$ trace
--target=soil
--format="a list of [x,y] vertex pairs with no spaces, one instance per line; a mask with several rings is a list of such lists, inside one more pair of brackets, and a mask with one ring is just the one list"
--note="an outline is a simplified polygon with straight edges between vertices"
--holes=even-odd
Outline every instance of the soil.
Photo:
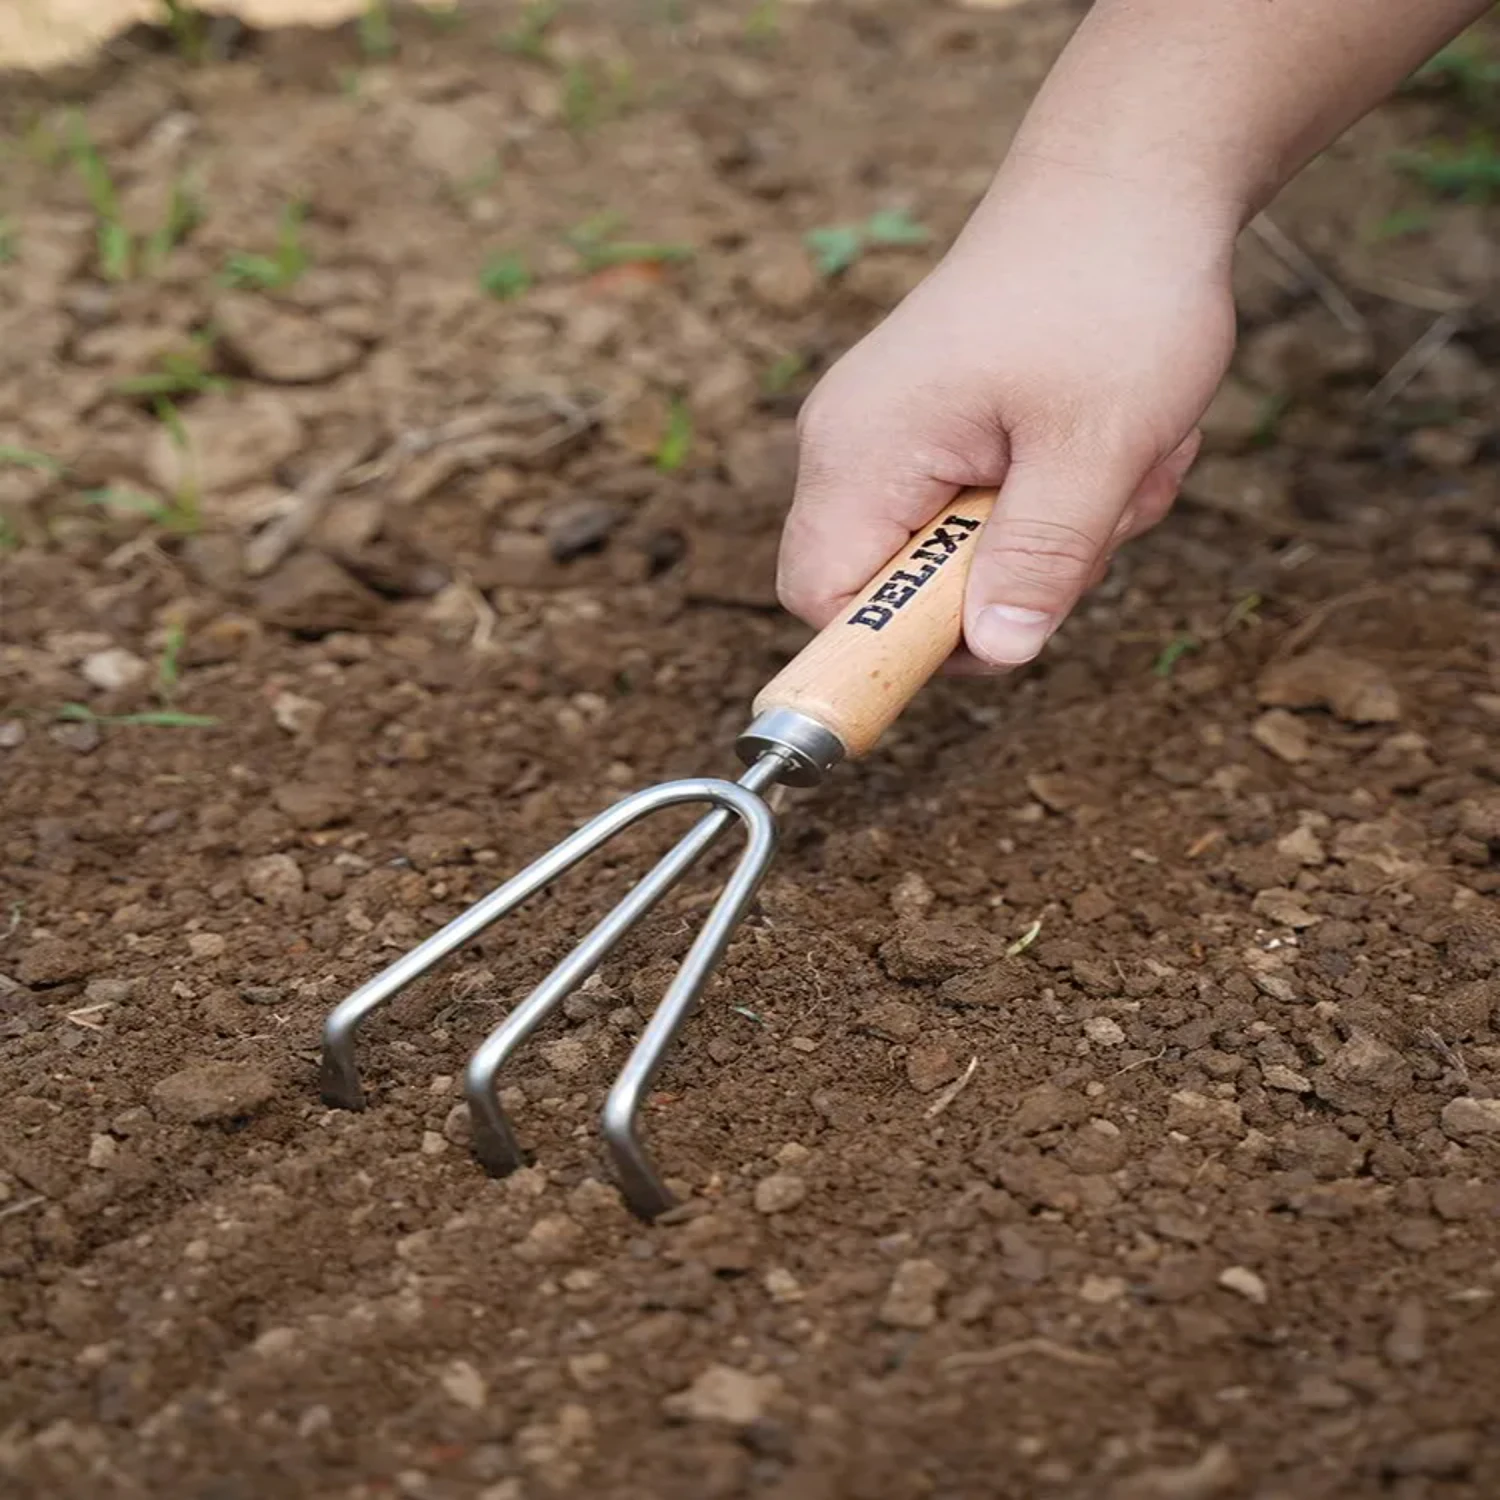
[[[1441,92],[1404,94],[1306,172],[1270,214],[1324,280],[1248,233],[1238,276],[1245,343],[1178,515],[1122,559],[1039,664],[1003,683],[934,683],[872,758],[784,801],[778,866],[649,1100],[648,1131],[685,1204],[654,1227],[625,1213],[596,1135],[598,1104],[714,890],[712,869],[672,899],[505,1079],[534,1166],[491,1181],[467,1154],[457,1081],[471,1048],[613,900],[670,829],[645,829],[479,942],[367,1031],[368,1111],[328,1111],[316,1095],[319,1024],[340,997],[620,792],[677,773],[726,772],[753,692],[807,637],[774,607],[772,555],[792,473],[795,407],[820,369],[910,287],[962,219],[1077,7],[571,6],[538,37],[515,8],[400,21],[394,57],[371,57],[353,30],[238,37],[232,55],[194,67],[138,34],[86,72],[7,87],[6,265],[0,268],[0,434],[66,467],[5,464],[0,963],[0,1487],[15,1497],[776,1497],[1079,1497],[1144,1500],[1478,1497],[1500,1493],[1500,913],[1500,703],[1493,352],[1500,323],[1493,210],[1432,200],[1390,153],[1472,122]],[[139,239],[190,179],[202,221],[127,281],[100,278],[89,205],[63,143],[76,102]],[[931,226],[932,245],[875,248],[837,278],[813,273],[801,236],[888,208]],[[178,392],[179,435],[127,381],[190,347],[222,387]],[[222,285],[232,253],[272,257],[294,198],[305,270],[280,288]],[[509,301],[480,290],[491,257],[525,255],[535,282]],[[624,240],[693,246],[692,259],[597,249]],[[1416,366],[1395,360],[1447,313]]]

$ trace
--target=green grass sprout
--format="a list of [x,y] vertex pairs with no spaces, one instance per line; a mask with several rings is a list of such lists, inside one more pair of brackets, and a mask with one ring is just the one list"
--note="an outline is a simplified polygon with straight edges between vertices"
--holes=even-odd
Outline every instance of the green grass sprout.
[[674,472],[683,467],[691,452],[694,439],[694,427],[691,412],[685,401],[679,397],[673,399],[669,407],[665,430],[656,453],[655,460],[658,470],[664,473]]
[[271,291],[284,289],[295,284],[308,268],[309,260],[302,238],[302,227],[306,217],[306,205],[294,201],[284,207],[279,217],[275,253],[270,256],[241,252],[232,253],[226,263],[222,279],[231,287]]
[[54,475],[61,474],[66,467],[60,461],[40,451],[7,444],[0,444],[0,466],[20,467]]
[[1023,953],[1034,944],[1042,931],[1043,923],[1040,918],[1031,923],[1019,938],[1006,947],[1005,953],[1006,957],[1015,957]]
[[525,258],[517,253],[496,253],[488,258],[480,271],[479,280],[482,290],[491,297],[501,301],[513,300],[523,295],[533,285],[533,275]]
[[62,721],[95,723],[101,725],[210,728],[219,726],[220,720],[216,717],[192,714],[174,710],[154,710],[118,715],[100,715],[84,704],[70,702],[62,705],[57,712],[57,718]]
[[908,247],[926,244],[932,239],[931,232],[903,210],[890,209],[876,212],[863,222],[815,227],[805,234],[804,241],[820,274],[829,278],[839,275],[856,263],[869,247]]
[[1200,642],[1193,636],[1186,634],[1180,634],[1167,644],[1161,651],[1153,663],[1152,670],[1157,677],[1164,679],[1170,678],[1181,659],[1187,655],[1200,649]]

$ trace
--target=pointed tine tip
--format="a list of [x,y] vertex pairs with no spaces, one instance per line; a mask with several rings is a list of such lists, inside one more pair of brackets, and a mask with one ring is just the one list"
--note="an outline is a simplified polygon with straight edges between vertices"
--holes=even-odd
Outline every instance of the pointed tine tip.
[[323,1053],[320,1074],[320,1092],[323,1102],[330,1107],[359,1111],[365,1108],[366,1100],[357,1069],[350,1058],[326,1047]]

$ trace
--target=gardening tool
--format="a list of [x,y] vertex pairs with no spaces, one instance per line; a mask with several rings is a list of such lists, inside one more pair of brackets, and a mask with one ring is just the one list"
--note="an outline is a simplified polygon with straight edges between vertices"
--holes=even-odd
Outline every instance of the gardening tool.
[[563,1000],[585,982],[630,928],[651,910],[725,830],[738,820],[747,837],[739,862],[607,1096],[601,1125],[625,1197],[636,1213],[651,1220],[674,1202],[641,1139],[638,1118],[644,1096],[755,894],[775,850],[777,829],[763,794],[774,785],[813,786],[841,760],[865,755],[960,641],[964,584],[980,530],[995,502],[995,492],[969,490],[906,544],[848,609],[827,627],[762,690],[736,747],[747,769],[737,782],[714,778],[677,779],[630,795],[600,814],[343,1000],[324,1022],[321,1095],[331,1105],[360,1110],[366,1102],[355,1060],[355,1041],[362,1022],[412,982],[627,828],[663,808],[697,803],[713,808],[487,1037],[469,1059],[464,1080],[476,1154],[489,1171],[500,1176],[523,1164],[525,1158],[499,1100],[498,1077],[508,1060]]

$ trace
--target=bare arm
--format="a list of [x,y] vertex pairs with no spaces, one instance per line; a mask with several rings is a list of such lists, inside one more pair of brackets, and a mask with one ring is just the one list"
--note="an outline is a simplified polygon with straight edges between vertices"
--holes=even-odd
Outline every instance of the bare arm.
[[1236,235],[1288,177],[1489,6],[1479,0],[1097,0],[1037,97],[990,191],[941,265],[889,318],[829,372],[804,408],[799,483],[782,553],[782,598],[813,624],[825,623],[906,538],[965,485],[1000,486],[999,501],[976,550],[965,601],[965,638],[974,658],[999,669],[1032,659],[1121,545],[1163,517],[1196,450],[1196,426],[1230,359],[1235,328],[1229,274]]

